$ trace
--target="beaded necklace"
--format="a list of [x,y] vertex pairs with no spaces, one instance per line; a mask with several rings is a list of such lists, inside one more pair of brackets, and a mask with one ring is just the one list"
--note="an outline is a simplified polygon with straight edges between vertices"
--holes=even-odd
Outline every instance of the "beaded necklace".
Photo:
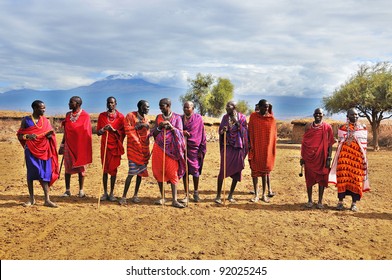
[[82,112],[82,109],[79,110],[79,111],[74,114],[71,110],[70,117],[70,121],[74,123],[75,122],[77,121]]
[[[355,130],[356,132],[358,129],[357,123],[353,123],[347,122],[346,125],[347,134],[345,142],[347,142],[347,143],[349,146],[354,139]],[[353,128],[353,129],[351,128],[352,126]]]
[[233,126],[236,122],[235,123],[235,119],[237,119],[238,115],[237,111],[234,111],[233,114],[233,116],[230,116],[229,114],[229,119],[228,124],[229,122],[229,127],[233,127]]
[[163,119],[167,121],[171,119],[173,112],[171,111],[168,116],[164,116],[166,115],[162,114]]
[[39,116],[39,118],[36,122],[33,116],[32,114],[31,117],[31,118],[34,124],[37,128],[41,129],[43,125],[43,121],[41,124],[41,126],[38,126],[39,121],[41,120],[42,116]]
[[312,128],[316,129],[320,129],[322,124],[322,122],[321,122],[318,124],[317,124],[314,122],[313,121],[311,125],[312,127]]
[[112,113],[111,114],[108,110],[107,113],[107,119],[109,123],[113,123],[114,121],[117,117],[117,112],[116,110]]

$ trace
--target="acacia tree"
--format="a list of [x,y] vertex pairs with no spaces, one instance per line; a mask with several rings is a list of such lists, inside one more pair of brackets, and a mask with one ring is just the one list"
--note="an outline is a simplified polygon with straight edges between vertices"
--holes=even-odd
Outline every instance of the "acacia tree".
[[211,91],[211,87],[214,82],[214,77],[210,74],[205,75],[198,73],[195,79],[188,78],[189,85],[189,89],[185,95],[180,96],[180,100],[183,104],[186,101],[193,101],[195,108],[202,116],[206,115],[208,106],[207,101],[209,95]]
[[237,109],[236,109],[237,111],[242,113],[246,115],[250,115],[253,111],[250,107],[248,102],[244,100],[238,100],[237,105]]
[[349,109],[355,107],[358,111],[360,117],[366,117],[371,126],[373,135],[373,146],[375,151],[379,150],[379,134],[381,121],[392,117],[392,68],[390,62],[382,62],[372,65],[364,64],[359,66],[359,70],[345,83],[335,90],[332,96],[323,98],[323,102],[325,107],[328,112],[333,113],[345,112]]
[[234,94],[234,86],[229,79],[222,78],[218,78],[217,84],[213,86],[211,93],[208,97],[207,102],[208,105],[207,110],[208,114],[213,117],[219,117],[223,112],[225,108],[227,102],[231,100],[233,98]]

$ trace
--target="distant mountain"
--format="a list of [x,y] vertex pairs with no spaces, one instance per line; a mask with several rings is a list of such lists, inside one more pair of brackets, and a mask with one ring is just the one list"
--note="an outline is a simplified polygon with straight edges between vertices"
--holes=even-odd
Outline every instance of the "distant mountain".
[[[67,90],[40,90],[24,89],[8,91],[0,94],[0,110],[31,111],[31,104],[34,100],[39,99],[45,102],[47,109],[46,115],[64,115],[68,110],[68,103],[71,96],[80,96],[83,101],[82,108],[91,113],[99,113],[106,110],[106,98],[110,96],[116,97],[118,105],[118,110],[125,113],[136,110],[136,105],[139,100],[144,99],[150,102],[150,114],[154,115],[160,113],[158,103],[161,98],[168,97],[172,100],[172,108],[174,112],[182,113],[182,106],[179,101],[179,96],[186,93],[187,89],[183,88],[170,87],[148,82],[142,79],[134,77],[130,75],[123,74],[109,76],[88,86],[83,86]],[[256,103],[261,99],[267,99],[273,106],[273,110],[277,119],[286,120],[311,116],[315,108],[322,106],[321,102],[321,98],[304,98],[289,96],[265,96],[254,94],[236,96],[236,100],[245,100],[253,108]]]
[[68,105],[69,99],[73,96],[80,96],[83,101],[82,108],[91,113],[98,113],[106,110],[106,101],[107,97],[112,96],[116,97],[118,105],[118,110],[125,113],[137,109],[136,105],[139,100],[143,99],[150,102],[150,114],[156,114],[160,112],[158,105],[160,98],[169,97],[172,101],[172,106],[174,111],[182,112],[182,107],[179,103],[179,97],[186,92],[186,89],[180,88],[169,87],[151,83],[141,79],[120,78],[116,76],[110,76],[87,86],[83,86],[67,90],[43,90],[41,91],[28,89],[14,90],[8,91],[0,94],[0,109],[26,111],[31,111],[31,103],[37,99],[44,101],[47,108],[46,115],[64,114],[69,110]]

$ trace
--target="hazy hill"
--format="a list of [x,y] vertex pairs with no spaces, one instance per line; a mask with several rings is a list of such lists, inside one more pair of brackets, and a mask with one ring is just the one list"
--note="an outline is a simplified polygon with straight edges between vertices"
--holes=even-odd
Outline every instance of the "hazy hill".
[[[170,97],[173,103],[172,107],[175,112],[182,113],[182,106],[179,101],[179,97],[184,94],[187,90],[186,88],[178,88],[165,86],[148,82],[142,79],[122,76],[108,76],[107,78],[93,83],[87,86],[83,86],[67,90],[40,90],[24,89],[8,91],[0,94],[0,110],[31,111],[31,102],[37,99],[43,100],[46,104],[47,108],[47,115],[65,114],[68,110],[68,104],[70,97],[77,95],[83,99],[83,103],[82,107],[89,113],[98,113],[106,110],[106,98],[110,96],[116,97],[118,102],[118,108],[121,112],[126,113],[130,111],[136,110],[136,105],[139,100],[144,99],[150,101],[150,114],[154,115],[159,113],[158,103],[161,98]],[[236,100],[241,99],[247,101],[252,109],[260,99],[264,98],[270,101],[273,105],[273,110],[275,115],[278,119],[285,120],[307,117],[312,115],[314,109],[321,106],[321,97],[317,98],[301,98],[290,96],[265,96],[254,94],[236,96]]]

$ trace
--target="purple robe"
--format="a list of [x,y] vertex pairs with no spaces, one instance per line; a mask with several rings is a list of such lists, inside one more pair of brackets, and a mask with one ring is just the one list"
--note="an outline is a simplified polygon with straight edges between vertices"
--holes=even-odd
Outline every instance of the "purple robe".
[[[171,130],[166,130],[166,136],[165,151],[166,155],[175,160],[179,163],[178,177],[181,178],[185,175],[185,160],[184,156],[185,148],[185,142],[183,134],[183,127],[182,120],[180,115],[173,112],[171,117],[169,121],[175,129]],[[164,130],[162,129],[161,133],[158,134],[154,139],[156,144],[164,151],[164,138],[163,134]],[[164,120],[161,114],[157,116],[156,122],[156,126],[154,130],[158,127],[157,125]]]
[[[248,131],[246,117],[242,114],[238,112],[239,125],[229,126],[229,114],[224,115],[221,122],[219,127],[219,131],[221,131],[225,125],[228,129],[226,139],[226,177],[230,177],[235,180],[241,181],[242,177],[242,171],[245,167],[245,163],[244,161],[247,155],[248,151]],[[219,137],[220,147],[220,172],[217,178],[223,179],[224,174],[223,170],[224,166],[224,137],[221,133]]]
[[187,139],[187,158],[188,170],[189,174],[198,177],[201,175],[204,158],[206,153],[206,135],[204,127],[204,123],[201,115],[193,113],[188,120],[184,114],[183,116],[183,121],[184,131],[187,131],[190,135]]

